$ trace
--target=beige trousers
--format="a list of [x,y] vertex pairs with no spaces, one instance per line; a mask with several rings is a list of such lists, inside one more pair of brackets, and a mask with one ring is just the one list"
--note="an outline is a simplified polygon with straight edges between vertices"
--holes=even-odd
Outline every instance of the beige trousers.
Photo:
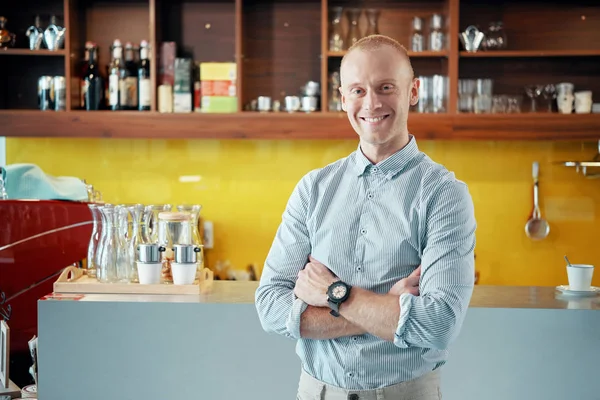
[[404,382],[379,389],[365,390],[349,390],[330,385],[315,379],[303,370],[300,377],[297,400],[442,400],[440,388],[440,377],[439,368],[423,376],[411,381]]

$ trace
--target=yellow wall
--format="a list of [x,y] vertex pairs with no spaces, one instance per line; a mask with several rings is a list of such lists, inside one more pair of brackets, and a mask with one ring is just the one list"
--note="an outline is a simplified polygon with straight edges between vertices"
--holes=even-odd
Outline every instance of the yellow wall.
[[[215,223],[216,248],[208,254],[210,266],[217,260],[229,260],[235,268],[245,268],[250,262],[261,266],[281,217],[282,210],[293,187],[303,174],[346,155],[356,149],[356,141],[252,141],[57,139],[7,139],[7,163],[34,162],[51,175],[74,175],[85,179],[103,192],[105,201],[117,203],[198,203],[203,205],[202,217]],[[507,285],[555,285],[567,283],[563,255],[567,253],[572,263],[590,263],[598,266],[593,283],[600,286],[600,180],[584,179],[572,169],[555,165],[554,161],[570,159],[589,160],[596,154],[597,144],[573,142],[437,142],[418,141],[420,148],[434,159],[455,171],[458,177],[468,183],[475,204],[478,223],[476,268],[480,271],[480,284]],[[540,161],[542,213],[551,223],[551,235],[542,242],[533,242],[525,236],[524,225],[532,209],[531,164],[535,160]],[[201,182],[183,184],[178,178],[184,175],[201,175]]]

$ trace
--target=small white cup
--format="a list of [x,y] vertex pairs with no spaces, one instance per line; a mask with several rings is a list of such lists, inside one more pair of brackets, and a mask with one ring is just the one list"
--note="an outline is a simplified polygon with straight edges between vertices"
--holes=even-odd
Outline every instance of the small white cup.
[[571,266],[567,265],[567,271],[569,286],[569,290],[582,291],[586,291],[591,289],[591,285],[594,269],[594,265],[580,264],[571,264]]
[[193,284],[196,277],[197,265],[196,263],[177,263],[171,262],[171,269],[173,280],[174,285],[188,285]]
[[159,284],[161,279],[162,263],[147,263],[137,262],[139,284]]
[[563,95],[558,95],[557,100],[557,106],[560,113],[565,114],[570,114],[573,112],[574,96],[571,94],[561,94]]
[[575,112],[579,114],[584,113],[591,113],[592,105],[592,91],[580,91],[574,93],[575,101]]

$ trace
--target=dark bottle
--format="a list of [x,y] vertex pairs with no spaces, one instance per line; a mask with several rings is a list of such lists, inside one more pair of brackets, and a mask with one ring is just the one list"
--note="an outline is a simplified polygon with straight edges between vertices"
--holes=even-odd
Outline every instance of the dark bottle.
[[83,101],[85,109],[89,111],[102,109],[105,103],[104,94],[105,86],[98,67],[98,46],[94,44],[87,48],[87,56],[88,60],[82,80]]
[[125,75],[126,75],[123,57],[123,47],[119,39],[117,39],[113,42],[112,51],[112,57],[109,69],[108,81],[109,105],[110,110],[119,110],[123,109],[126,102],[126,98],[123,98],[126,92],[125,81]]
[[138,102],[138,109],[141,111],[149,111],[151,107],[151,92],[150,70],[149,49],[149,45],[147,41],[143,40],[140,45],[140,62],[138,70],[139,97]]
[[125,46],[125,75],[123,78],[124,84],[122,87],[124,91],[121,95],[121,104],[123,109],[130,110],[138,110],[138,68],[134,54],[134,49],[132,43],[127,42]]

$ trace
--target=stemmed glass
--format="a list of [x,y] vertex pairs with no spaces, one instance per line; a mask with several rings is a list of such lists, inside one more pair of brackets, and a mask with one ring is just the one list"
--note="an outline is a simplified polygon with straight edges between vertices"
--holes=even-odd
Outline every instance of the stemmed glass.
[[531,100],[531,107],[530,112],[537,112],[536,102],[537,98],[541,95],[544,88],[544,85],[526,85],[525,87],[525,91],[527,95]]
[[543,92],[543,96],[548,103],[548,112],[552,112],[552,108],[554,100],[557,96],[556,88],[554,84],[549,84],[544,86]]

